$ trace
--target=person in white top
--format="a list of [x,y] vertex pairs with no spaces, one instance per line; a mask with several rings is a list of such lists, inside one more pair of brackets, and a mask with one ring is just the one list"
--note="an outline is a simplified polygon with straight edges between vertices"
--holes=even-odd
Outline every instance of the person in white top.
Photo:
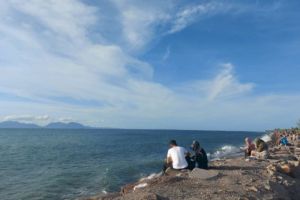
[[167,171],[165,170],[170,167],[177,170],[184,169],[188,168],[188,164],[186,160],[186,156],[188,153],[188,151],[183,147],[178,146],[175,140],[171,140],[169,144],[170,146],[167,155],[166,163],[165,163],[163,171]]

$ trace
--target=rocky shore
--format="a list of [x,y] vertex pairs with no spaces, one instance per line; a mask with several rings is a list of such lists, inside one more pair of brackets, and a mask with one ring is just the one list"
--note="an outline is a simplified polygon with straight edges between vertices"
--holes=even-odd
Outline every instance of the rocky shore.
[[145,178],[133,184],[129,184],[123,187],[120,192],[97,196],[88,198],[87,200],[151,200],[175,200],[222,199],[238,199],[242,200],[253,199],[289,199],[296,200],[300,199],[300,165],[299,160],[300,152],[299,143],[294,143],[292,147],[278,146],[272,146],[270,143],[270,157],[264,160],[250,159],[246,159],[241,157],[214,161],[210,162],[210,166],[209,170],[195,169],[191,171],[186,170],[182,171],[168,171],[166,175],[160,176],[156,176],[149,178]]

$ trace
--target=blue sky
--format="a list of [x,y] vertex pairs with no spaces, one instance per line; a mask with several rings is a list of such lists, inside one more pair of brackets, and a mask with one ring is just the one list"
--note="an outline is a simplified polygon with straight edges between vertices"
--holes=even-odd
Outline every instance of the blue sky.
[[295,0],[287,1],[276,0],[264,1],[241,1],[229,0],[191,1],[169,0],[162,1],[112,0],[101,1],[83,0],[46,1],[36,0],[21,1],[17,0],[0,0],[0,120],[14,120],[31,123],[46,124],[52,121],[76,121],[93,126],[106,127],[133,128],[199,129],[228,130],[263,130],[271,128],[294,126],[300,117],[300,78],[300,12],[300,2]]

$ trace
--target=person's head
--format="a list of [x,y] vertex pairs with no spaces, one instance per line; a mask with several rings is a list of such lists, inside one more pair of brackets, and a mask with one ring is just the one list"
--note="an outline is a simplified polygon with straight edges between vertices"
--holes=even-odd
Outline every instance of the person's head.
[[199,149],[200,147],[200,143],[198,141],[194,140],[191,146],[191,148],[195,151]]
[[263,140],[259,138],[258,140],[257,138],[255,145],[256,143],[256,147],[258,147],[260,144],[265,143],[264,140]]
[[177,144],[176,140],[170,140],[169,145],[171,147],[177,146]]

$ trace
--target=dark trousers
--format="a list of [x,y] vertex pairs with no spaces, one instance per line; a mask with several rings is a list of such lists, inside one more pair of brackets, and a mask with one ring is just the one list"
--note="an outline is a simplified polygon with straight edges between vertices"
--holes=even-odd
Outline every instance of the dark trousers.
[[172,165],[172,163],[167,163],[165,162],[163,166],[163,172],[164,172],[169,168],[173,168]]
[[251,151],[250,151],[246,149],[245,152],[245,158],[247,158],[247,157],[251,156]]

